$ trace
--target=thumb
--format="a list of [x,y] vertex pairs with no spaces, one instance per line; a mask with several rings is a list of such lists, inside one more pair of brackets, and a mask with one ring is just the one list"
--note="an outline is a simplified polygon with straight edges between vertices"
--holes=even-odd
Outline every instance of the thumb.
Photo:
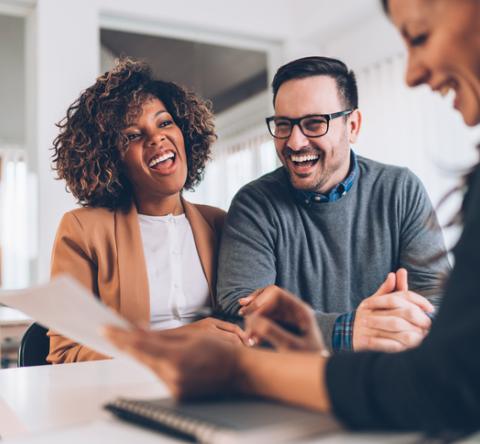
[[245,306],[249,305],[253,300],[254,300],[263,292],[264,288],[261,288],[256,290],[249,295],[245,297],[240,298],[238,301],[240,305]]
[[396,290],[399,291],[408,291],[408,273],[406,269],[402,268],[400,268],[396,273]]
[[386,294],[391,293],[395,290],[396,280],[396,274],[392,272],[389,272],[387,276],[386,280],[382,283],[374,295],[382,295]]

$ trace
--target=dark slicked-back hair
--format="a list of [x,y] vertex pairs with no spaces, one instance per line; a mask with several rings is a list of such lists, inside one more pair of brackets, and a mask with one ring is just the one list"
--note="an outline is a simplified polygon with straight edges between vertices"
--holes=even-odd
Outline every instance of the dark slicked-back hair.
[[128,148],[128,139],[121,131],[134,123],[142,111],[142,104],[153,98],[159,98],[164,104],[183,134],[187,158],[188,172],[184,189],[192,189],[202,178],[205,165],[210,156],[211,146],[216,137],[210,103],[205,101],[193,93],[174,83],[155,79],[148,64],[127,57],[118,61],[115,67],[98,78],[94,84],[81,93],[80,97],[68,108],[66,116],[58,125],[60,133],[54,142],[53,153],[53,167],[56,171],[59,179],[65,179],[68,190],[77,198],[79,204],[91,207],[102,207],[114,210],[128,207],[133,199],[132,185],[124,173],[123,158]]
[[298,79],[321,75],[332,77],[336,82],[339,94],[344,103],[345,107],[354,109],[358,108],[358,90],[355,75],[342,61],[331,58],[316,56],[312,56],[295,60],[284,65],[279,68],[272,81],[273,99],[275,105],[276,96],[281,85],[289,80]]

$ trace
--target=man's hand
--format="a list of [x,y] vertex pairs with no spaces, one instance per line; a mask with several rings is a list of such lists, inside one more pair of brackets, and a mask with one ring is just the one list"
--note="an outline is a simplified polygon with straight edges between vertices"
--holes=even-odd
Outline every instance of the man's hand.
[[241,308],[239,313],[246,317],[246,332],[250,339],[255,343],[266,341],[278,350],[293,349],[297,350],[324,351],[325,347],[315,317],[313,309],[305,303],[287,291],[274,285],[272,285],[256,291],[246,298],[240,299]]
[[198,331],[209,332],[218,336],[220,339],[230,343],[238,345],[242,344],[247,345],[248,343],[248,337],[245,331],[241,329],[238,325],[210,317],[205,318],[187,325],[173,329],[176,331]]
[[364,350],[371,350],[391,352],[397,352],[419,345],[430,329],[431,321],[427,314],[433,312],[434,308],[430,302],[422,296],[408,290],[407,270],[400,269],[395,273],[389,273],[385,281],[379,288],[375,294],[362,301],[356,311],[353,332],[353,347],[355,351]]
[[159,331],[148,331],[140,329],[126,330],[115,327],[107,327],[103,334],[117,347],[123,350],[153,370],[156,374],[169,388],[173,396],[180,399],[186,399],[202,397],[207,395],[226,394],[236,389],[234,383],[237,372],[239,351],[243,348],[233,345],[208,329],[199,332],[194,329],[175,329]]

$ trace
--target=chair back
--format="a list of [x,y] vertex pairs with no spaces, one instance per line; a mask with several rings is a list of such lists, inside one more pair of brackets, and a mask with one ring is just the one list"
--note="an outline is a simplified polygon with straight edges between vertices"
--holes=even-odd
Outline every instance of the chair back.
[[19,347],[18,356],[18,366],[23,367],[43,365],[48,365],[46,358],[49,352],[49,338],[47,335],[47,329],[37,323],[33,323],[26,331],[23,336]]

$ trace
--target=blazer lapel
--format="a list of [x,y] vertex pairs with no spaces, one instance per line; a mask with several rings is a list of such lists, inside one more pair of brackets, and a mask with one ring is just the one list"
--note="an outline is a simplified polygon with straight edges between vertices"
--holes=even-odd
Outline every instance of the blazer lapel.
[[215,290],[214,286],[216,281],[215,276],[216,272],[215,267],[215,254],[216,248],[215,244],[216,240],[214,231],[197,208],[192,204],[182,198],[182,201],[186,217],[188,220],[191,226],[195,243],[202,267],[209,286],[210,294],[210,300],[213,307],[215,304]]
[[115,213],[115,231],[118,259],[120,304],[120,312],[129,320],[135,322],[150,322],[150,311],[148,279],[141,235],[136,207],[132,204],[128,212],[124,212],[118,209]]

